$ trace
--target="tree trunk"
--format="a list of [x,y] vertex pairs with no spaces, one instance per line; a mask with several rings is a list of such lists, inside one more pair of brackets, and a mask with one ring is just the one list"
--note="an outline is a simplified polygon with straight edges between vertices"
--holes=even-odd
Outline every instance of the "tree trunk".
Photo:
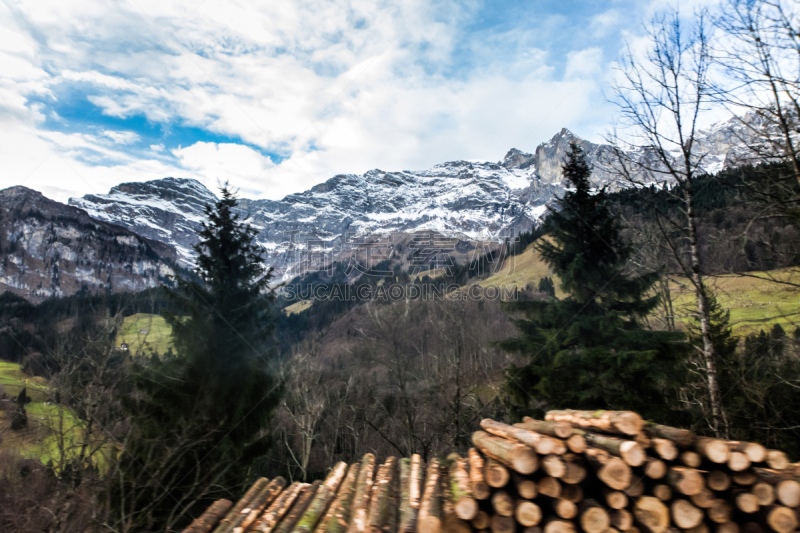
[[360,468],[360,463],[354,463],[350,465],[344,481],[336,496],[336,498],[330,506],[325,516],[316,529],[316,533],[346,533],[352,514],[352,506],[354,499],[357,481]]
[[256,524],[252,529],[259,533],[270,533],[291,507],[300,493],[308,484],[295,482],[278,497],[258,520]]
[[356,487],[356,491],[353,502],[353,517],[348,529],[348,533],[365,533],[367,525],[367,514],[369,509],[370,499],[372,493],[373,475],[375,460],[374,454],[368,453],[363,456]]
[[232,501],[225,499],[220,499],[215,502],[199,517],[192,522],[182,533],[209,533],[216,524],[223,518],[233,505]]
[[324,482],[319,488],[302,516],[294,527],[291,533],[311,533],[323,517],[329,505],[334,498],[347,470],[347,464],[343,462],[339,462],[331,471]]

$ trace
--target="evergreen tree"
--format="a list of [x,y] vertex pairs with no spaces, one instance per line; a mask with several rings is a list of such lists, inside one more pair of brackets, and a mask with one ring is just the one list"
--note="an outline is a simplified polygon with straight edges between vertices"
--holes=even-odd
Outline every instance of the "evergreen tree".
[[538,291],[546,294],[554,298],[555,296],[555,286],[552,279],[549,277],[544,277],[540,279],[538,286]]
[[177,278],[175,288],[164,288],[177,313],[163,313],[171,327],[175,353],[138,361],[135,370],[136,393],[128,403],[134,425],[123,467],[134,471],[137,464],[151,472],[159,472],[159,483],[153,487],[166,487],[169,493],[156,508],[148,507],[148,498],[155,498],[156,488],[149,495],[146,476],[131,476],[128,494],[117,494],[118,499],[140,498],[138,506],[150,509],[139,525],[143,531],[174,527],[176,501],[190,501],[199,494],[195,509],[202,509],[222,490],[236,490],[247,481],[248,468],[269,448],[269,417],[279,401],[278,382],[270,373],[272,322],[271,307],[273,295],[268,285],[273,272],[265,267],[260,248],[255,243],[256,231],[236,213],[237,199],[226,184],[215,206],[206,206],[207,221],[202,224],[194,272],[199,280]]
[[604,189],[593,193],[590,182],[591,169],[580,146],[572,142],[562,171],[572,187],[559,202],[560,210],[550,213],[545,224],[545,235],[535,246],[558,278],[567,296],[560,300],[509,303],[511,309],[524,312],[525,318],[515,321],[522,336],[501,343],[505,349],[523,353],[529,360],[522,366],[513,365],[506,371],[506,388],[514,410],[561,408],[614,408],[639,410],[643,414],[664,420],[669,409],[663,399],[679,380],[677,363],[685,351],[679,334],[646,330],[639,323],[658,303],[658,296],[649,296],[659,273],[631,273],[625,269],[632,250],[620,236],[621,226],[609,208]]

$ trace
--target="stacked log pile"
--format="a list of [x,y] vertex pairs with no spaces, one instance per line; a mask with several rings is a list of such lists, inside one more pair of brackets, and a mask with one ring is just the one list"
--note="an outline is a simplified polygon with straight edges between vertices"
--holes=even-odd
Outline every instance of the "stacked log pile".
[[486,419],[472,437],[474,446],[463,456],[456,453],[423,465],[419,455],[400,459],[391,456],[378,466],[372,454],[366,454],[360,463],[335,465],[323,482],[289,484],[282,478],[258,480],[237,504],[219,499],[187,528],[184,533],[424,533],[485,531],[495,533],[674,533],[681,529],[693,533],[790,533],[798,530],[800,511],[800,464],[790,464],[785,454],[754,443],[725,441],[696,435],[688,430],[645,422],[636,413],[624,411],[562,411],[550,411],[542,421],[525,417],[524,422],[509,425]]

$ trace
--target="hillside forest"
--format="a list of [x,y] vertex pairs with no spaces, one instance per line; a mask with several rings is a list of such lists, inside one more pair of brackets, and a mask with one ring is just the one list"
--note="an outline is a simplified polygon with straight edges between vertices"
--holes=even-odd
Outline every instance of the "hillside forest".
[[[216,204],[206,206],[193,272],[178,271],[158,287],[136,292],[84,293],[32,303],[7,291],[0,295],[0,526],[1,532],[180,531],[218,498],[238,499],[257,477],[280,475],[291,481],[320,479],[337,460],[352,463],[368,452],[380,456],[421,454],[423,461],[468,449],[471,435],[483,418],[513,422],[554,409],[631,409],[658,423],[690,428],[701,435],[759,442],[800,461],[800,168],[796,139],[799,95],[797,81],[757,61],[750,65],[705,41],[704,24],[718,25],[748,54],[793,52],[797,63],[796,28],[775,24],[784,14],[770,4],[733,2],[728,16],[682,28],[677,17],[658,18],[651,23],[651,55],[623,57],[615,99],[620,119],[633,134],[608,139],[618,150],[604,165],[617,172],[621,186],[611,190],[592,188],[592,170],[580,145],[573,143],[561,167],[568,191],[554,202],[543,224],[451,268],[417,272],[401,257],[384,259],[353,280],[343,262],[278,284],[255,239],[256,231],[237,211],[237,193],[225,185]],[[702,156],[693,141],[701,113],[722,101],[730,108],[759,115],[762,129],[751,134],[746,160],[711,175],[699,171]],[[717,93],[708,72],[717,63],[742,80],[740,93]],[[636,182],[645,171],[659,186]],[[635,161],[625,156],[637,150],[650,156]],[[402,298],[391,297],[391,287],[401,287]],[[334,293],[370,297],[337,298]]]

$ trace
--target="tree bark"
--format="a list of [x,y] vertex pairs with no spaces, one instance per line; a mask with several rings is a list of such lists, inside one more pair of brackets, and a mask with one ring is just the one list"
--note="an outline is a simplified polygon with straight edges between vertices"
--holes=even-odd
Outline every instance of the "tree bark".
[[335,497],[339,487],[345,475],[348,465],[343,462],[339,462],[333,468],[319,488],[302,516],[292,530],[292,533],[311,533],[324,516],[329,505]]
[[566,452],[566,447],[563,441],[527,429],[521,428],[519,424],[512,426],[489,419],[485,419],[480,422],[481,428],[490,433],[511,440],[515,440],[532,448],[540,455],[558,454],[562,454]]
[[269,479],[261,477],[257,480],[248,490],[243,496],[221,521],[214,531],[214,533],[230,533],[234,524],[241,516],[243,510],[248,507],[249,503],[269,484]]
[[488,498],[490,494],[489,486],[485,480],[484,469],[484,460],[475,448],[470,448],[468,452],[470,466],[469,471],[470,480],[474,497],[480,500],[484,500]]
[[253,530],[259,533],[270,533],[291,507],[301,492],[310,485],[303,483],[295,482],[287,489],[275,500],[258,520]]
[[303,515],[319,489],[322,483],[320,480],[316,480],[312,484],[305,487],[298,496],[288,513],[285,514],[283,518],[274,529],[275,533],[290,533],[295,525]]
[[229,511],[233,504],[230,500],[224,499],[220,499],[215,502],[199,517],[192,522],[187,528],[183,530],[183,533],[209,533],[212,529]]
[[349,525],[352,515],[352,506],[354,499],[357,481],[361,466],[360,463],[353,463],[349,467],[345,478],[325,516],[316,528],[315,533],[345,533]]
[[473,434],[472,440],[476,447],[481,450],[484,454],[492,457],[522,474],[529,474],[534,472],[538,466],[538,459],[535,450],[527,446],[501,438],[492,436],[482,431],[478,431]]
[[553,410],[546,413],[546,421],[561,421],[568,422],[577,427],[598,429],[605,432],[626,435],[636,435],[642,430],[643,422],[638,414],[631,411],[607,411]]
[[440,474],[440,468],[438,460],[433,458],[428,466],[425,488],[420,505],[419,520],[418,529],[419,533],[439,533],[442,523],[442,496]]
[[353,516],[348,529],[348,533],[365,533],[367,525],[367,514],[369,510],[370,500],[372,493],[373,477],[375,462],[374,454],[368,453],[363,456],[356,486],[356,491],[353,502]]

